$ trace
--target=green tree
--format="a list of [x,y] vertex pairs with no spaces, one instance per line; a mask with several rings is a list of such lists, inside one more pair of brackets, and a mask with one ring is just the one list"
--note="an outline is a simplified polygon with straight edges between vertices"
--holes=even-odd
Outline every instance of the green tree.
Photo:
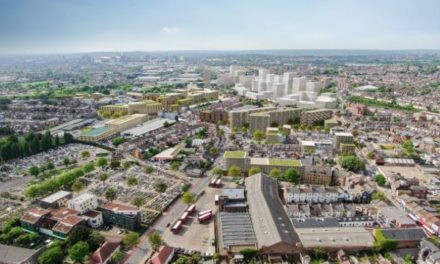
[[86,150],[85,150],[83,151],[82,151],[80,155],[81,155],[81,158],[86,159],[90,157],[90,152]]
[[248,175],[249,173],[249,177],[250,176],[257,174],[261,172],[261,169],[258,167],[251,167],[249,170]]
[[33,166],[29,168],[29,171],[30,175],[34,176],[38,176],[38,175],[40,172],[39,168],[37,166]]
[[194,204],[194,203],[196,199],[196,195],[194,193],[190,192],[185,192],[182,197],[183,203],[188,205],[193,204]]
[[123,251],[118,250],[112,255],[111,259],[111,263],[118,264],[125,258],[125,253],[121,252]]
[[387,198],[385,193],[381,191],[377,191],[372,195],[372,199],[374,200],[387,201]]
[[398,240],[388,238],[381,229],[374,229],[373,234],[374,232],[375,239],[374,246],[376,250],[383,253],[392,251],[396,249],[398,244]]
[[126,139],[121,137],[117,137],[112,140],[112,144],[115,146],[117,146],[125,142],[126,140]]
[[53,247],[46,250],[39,256],[38,260],[39,264],[61,264],[63,263],[64,255],[63,251],[61,247],[57,246],[58,247]]
[[180,162],[176,161],[173,161],[171,164],[171,168],[174,172],[175,171],[179,170],[180,166]]
[[386,181],[386,180],[385,176],[381,174],[377,174],[374,178],[374,179],[379,186],[381,186],[385,185]]
[[116,199],[117,195],[117,193],[116,189],[112,188],[110,188],[106,190],[105,195],[106,199],[110,202],[111,202]]
[[223,175],[223,170],[220,166],[216,166],[212,171],[212,173],[213,175],[218,177],[222,175]]
[[130,162],[126,161],[125,162],[124,161],[122,165],[123,169],[128,170],[131,166]]
[[156,183],[154,187],[156,192],[160,193],[164,193],[167,189],[167,184],[165,182],[161,181],[160,181]]
[[211,156],[215,156],[218,155],[218,148],[214,147],[210,147],[212,148],[209,148],[209,153]]
[[95,168],[95,167],[93,162],[90,162],[84,165],[83,166],[82,168],[85,173],[88,173],[96,169]]
[[91,229],[85,226],[81,225],[76,225],[70,233],[68,237],[67,242],[68,246],[70,247],[77,243],[81,241],[87,241],[89,238],[91,234]]
[[89,246],[87,242],[83,241],[80,241],[75,244],[68,250],[69,256],[72,260],[78,262],[83,263],[84,260],[87,255],[88,255],[89,251]]
[[228,175],[234,177],[236,177],[240,175],[241,174],[241,170],[240,167],[239,167],[235,165],[231,166],[230,167],[228,170]]
[[370,160],[375,158],[375,156],[376,156],[374,152],[369,152],[367,155],[367,159],[371,159]]
[[134,176],[129,176],[127,179],[127,185],[130,186],[134,186],[138,184],[138,179]]
[[131,202],[132,204],[133,205],[137,207],[138,209],[145,203],[145,199],[139,196],[137,196],[133,198]]
[[64,156],[63,161],[64,166],[68,166],[70,163],[70,159],[66,157],[65,158]]
[[94,251],[97,249],[104,243],[105,239],[103,235],[98,231],[96,230],[91,231],[91,232],[87,241],[90,247],[90,251]]
[[52,170],[56,167],[55,166],[53,162],[48,162],[46,165],[46,169],[48,170]]
[[260,142],[265,139],[265,133],[263,131],[256,129],[258,130],[255,130],[253,134],[253,138],[258,142]]
[[128,232],[128,233],[124,235],[122,240],[124,245],[128,248],[131,248],[135,246],[139,243],[140,239],[139,234],[134,232]]
[[163,240],[159,232],[152,232],[148,237],[148,238],[153,250],[156,251],[158,251],[160,247],[163,243]]
[[271,170],[269,174],[271,177],[279,179],[281,177],[281,173],[282,174],[280,169],[276,168],[275,168]]
[[72,186],[72,190],[75,192],[79,192],[84,189],[85,186],[77,179],[73,184]]
[[352,155],[348,156],[342,156],[340,159],[340,163],[342,167],[350,171],[357,172],[365,169],[365,163],[356,156],[350,156]]
[[252,248],[242,248],[244,249],[240,250],[240,254],[243,255],[244,259],[247,261],[251,260],[259,253],[258,249]]
[[145,172],[146,174],[150,174],[154,172],[154,168],[150,166],[146,166],[148,167],[145,167]]
[[108,163],[106,158],[100,157],[102,158],[99,158],[96,162],[96,166],[101,167],[103,167],[107,165]]
[[284,179],[290,183],[299,184],[300,180],[300,176],[296,170],[291,168],[287,170],[286,170],[284,174]]
[[105,173],[103,173],[99,175],[99,180],[104,183],[109,177],[109,174]]

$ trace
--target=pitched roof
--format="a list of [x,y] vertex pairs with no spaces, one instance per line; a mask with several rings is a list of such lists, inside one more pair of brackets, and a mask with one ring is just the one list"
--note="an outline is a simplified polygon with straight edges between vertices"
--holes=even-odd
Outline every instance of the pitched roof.
[[174,249],[175,248],[164,245],[159,250],[159,252],[155,253],[149,262],[149,264],[165,264],[169,263],[167,261],[171,254],[172,255],[174,253]]
[[32,224],[36,223],[41,217],[50,213],[50,212],[51,211],[40,208],[32,208],[20,219],[22,220]]
[[38,250],[27,249],[13,246],[11,246],[0,244],[0,263],[23,263],[29,260],[32,256],[38,252]]
[[408,241],[421,240],[426,237],[425,233],[422,228],[395,228],[391,229],[384,229],[382,230],[385,236],[390,239],[395,239],[401,241]]
[[253,223],[258,246],[270,246],[282,242],[294,245],[300,241],[282,205],[278,191],[278,181],[264,174],[258,173],[245,179],[249,206],[249,210]]
[[96,263],[103,263],[108,260],[119,247],[120,245],[121,239],[116,237],[105,237],[106,240],[103,245],[99,248],[92,254],[91,258],[88,263],[91,264]]

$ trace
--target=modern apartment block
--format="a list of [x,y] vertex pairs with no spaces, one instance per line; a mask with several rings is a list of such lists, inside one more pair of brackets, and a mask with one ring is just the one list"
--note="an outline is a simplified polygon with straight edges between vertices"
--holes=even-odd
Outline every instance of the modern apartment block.
[[334,134],[333,141],[333,148],[337,150],[340,150],[341,148],[341,144],[353,144],[354,142],[354,138],[352,134],[347,132],[337,132]]
[[104,222],[108,224],[115,224],[131,230],[137,229],[140,225],[141,218],[141,214],[139,210],[135,207],[121,204],[112,203],[108,203],[101,207],[101,209],[103,216]]
[[136,114],[140,114],[157,115],[162,109],[161,104],[151,100],[144,100],[146,101],[138,102],[131,102],[127,104],[111,105],[106,105],[101,107],[99,111],[110,113],[108,114],[119,113],[123,115],[127,114],[129,115]]
[[340,192],[337,187],[326,187],[318,185],[310,185],[312,186],[305,185],[300,186],[295,186],[287,189],[287,202],[290,203],[335,203],[339,202]]
[[333,115],[333,111],[324,109],[319,109],[317,110],[305,111],[301,113],[301,124],[309,125],[313,125],[317,123],[318,122],[322,122],[328,119],[331,119]]
[[249,125],[249,130],[252,134],[256,130],[266,131],[267,127],[276,126],[287,124],[289,120],[298,121],[302,124],[309,125],[313,125],[319,122],[323,122],[333,117],[333,112],[330,110],[322,109],[306,111],[300,108],[293,108],[289,107],[283,108],[266,107],[264,108],[257,108],[234,110],[229,112],[229,123],[231,128],[240,128],[246,125]]
[[302,109],[298,108],[281,108],[279,109],[273,110],[265,112],[261,112],[249,114],[249,130],[252,134],[255,130],[265,131],[268,127],[281,125],[288,123],[291,118],[292,120],[299,119],[301,116]]
[[200,121],[205,122],[213,123],[218,124],[222,123],[225,124],[228,122],[228,113],[226,110],[222,109],[216,109],[212,110],[204,110],[199,113]]
[[249,115],[254,113],[265,112],[278,109],[275,107],[264,107],[262,108],[252,108],[235,110],[229,111],[229,124],[231,128],[239,128],[239,129],[246,125],[249,125]]
[[328,79],[314,80],[310,80],[304,77],[295,77],[295,73],[291,72],[286,72],[281,75],[271,73],[265,69],[259,69],[258,76],[251,77],[251,81],[249,78],[238,78],[238,82],[236,82],[234,89],[239,95],[256,100],[267,99],[275,101],[281,105],[286,106],[321,108],[335,108],[337,105],[336,99],[334,93],[321,93],[321,89],[330,83]]
[[70,208],[79,212],[79,214],[83,214],[88,211],[96,209],[98,206],[98,201],[96,196],[92,194],[88,193],[84,193],[77,197],[72,199],[68,202],[68,208]]

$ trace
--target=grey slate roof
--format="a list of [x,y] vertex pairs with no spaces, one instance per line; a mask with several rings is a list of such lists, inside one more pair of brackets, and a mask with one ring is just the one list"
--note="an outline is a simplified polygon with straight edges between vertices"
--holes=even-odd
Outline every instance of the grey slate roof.
[[277,243],[282,242],[294,245],[299,242],[299,238],[294,229],[282,205],[278,191],[278,181],[264,174],[260,173],[247,178],[246,178],[245,182],[247,190],[247,195],[249,207],[249,212],[251,216],[257,240],[259,247],[266,246],[271,246]]
[[411,240],[409,241],[417,240],[421,240],[426,237],[425,233],[422,228],[394,228],[392,229],[383,229],[383,232],[385,236],[391,239],[396,239],[401,241],[404,240]]

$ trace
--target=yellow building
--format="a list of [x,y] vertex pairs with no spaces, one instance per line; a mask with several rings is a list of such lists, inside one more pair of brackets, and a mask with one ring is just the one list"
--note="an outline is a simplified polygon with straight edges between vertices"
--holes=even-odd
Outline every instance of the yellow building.
[[265,131],[267,127],[273,126],[277,126],[286,124],[290,120],[299,119],[301,115],[302,109],[298,108],[282,108],[280,109],[272,110],[265,112],[253,113],[249,115],[249,128],[250,134],[257,130]]
[[86,131],[81,134],[78,139],[81,140],[91,142],[95,142],[99,141],[104,140],[111,137],[116,134],[133,127],[144,122],[148,120],[148,116],[145,114],[132,114],[134,115],[129,115],[108,121],[107,121],[105,126]]

